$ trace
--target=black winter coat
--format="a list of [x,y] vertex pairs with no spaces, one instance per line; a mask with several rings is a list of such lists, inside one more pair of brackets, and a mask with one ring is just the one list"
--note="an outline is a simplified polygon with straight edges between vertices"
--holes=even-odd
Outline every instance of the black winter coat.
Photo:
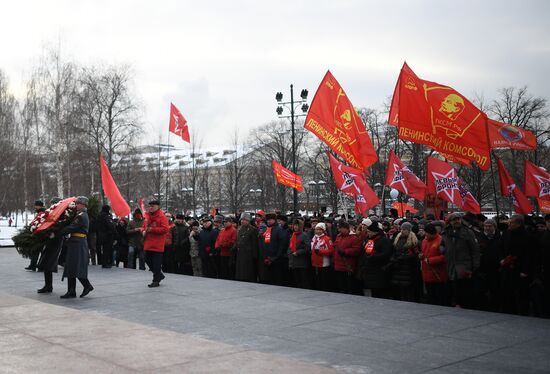
[[202,258],[208,258],[210,253],[214,253],[215,249],[215,244],[219,231],[211,226],[208,228],[203,228],[199,233],[199,256]]
[[297,234],[296,247],[296,251],[293,255],[290,248],[290,246],[287,252],[289,261],[289,269],[304,269],[310,267],[311,255],[311,241],[307,233],[302,232]]
[[[67,246],[64,269],[62,278],[87,278],[88,272],[89,255],[86,237],[83,238],[71,236],[66,242]],[[60,235],[64,235],[76,233],[87,234],[89,226],[89,220],[86,208],[78,213],[71,223],[60,231]]]
[[236,255],[236,267],[235,280],[254,282],[257,280],[258,243],[258,229],[252,225],[241,225],[238,230],[237,235],[237,239],[232,249],[232,250]]
[[110,212],[103,212],[103,211],[99,213],[96,221],[96,225],[97,243],[101,243],[108,244],[113,242],[116,236],[116,231],[115,224],[113,220]]
[[379,233],[374,239],[374,247],[372,255],[367,255],[364,250],[359,260],[359,270],[358,274],[363,282],[363,287],[366,289],[382,289],[389,286],[389,277],[386,268],[393,253],[393,245],[390,239],[386,237],[383,233]]
[[190,263],[190,255],[189,253],[190,249],[189,234],[190,236],[189,228],[184,224],[175,224],[172,233],[175,261],[179,263]]

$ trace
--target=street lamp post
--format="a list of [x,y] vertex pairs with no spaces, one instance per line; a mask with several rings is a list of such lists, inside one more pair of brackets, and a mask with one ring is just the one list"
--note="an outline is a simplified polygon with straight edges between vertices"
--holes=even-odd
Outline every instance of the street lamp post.
[[[294,101],[293,84],[290,84],[290,102],[282,102],[283,96],[281,92],[276,92],[276,100],[278,104],[276,111],[280,119],[281,118],[290,118],[291,122],[292,157],[292,171],[295,175],[297,173],[296,160],[296,150],[295,127],[295,118],[306,115],[309,108],[307,102],[308,90],[303,88],[300,94],[301,100]],[[293,188],[293,212],[296,213],[298,209],[298,203],[297,190]],[[283,115],[283,106],[290,110],[290,115]],[[301,103],[301,109],[303,114],[295,114],[296,110]]]
[[254,210],[255,214],[257,212],[258,198],[262,192],[262,189],[250,189],[249,192],[250,193],[254,195]]
[[[185,205],[187,209],[189,204],[188,202],[188,198],[190,194],[194,193],[193,192],[193,188],[189,187],[183,187],[181,190],[185,197]],[[193,216],[195,216],[195,212],[193,210]],[[189,192],[189,195],[188,194]]]

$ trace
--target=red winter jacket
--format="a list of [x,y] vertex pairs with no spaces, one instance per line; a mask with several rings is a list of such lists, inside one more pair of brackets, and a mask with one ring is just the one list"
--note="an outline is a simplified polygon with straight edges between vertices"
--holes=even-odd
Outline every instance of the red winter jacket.
[[422,271],[422,278],[425,283],[444,283],[448,281],[447,265],[445,261],[445,256],[440,253],[441,236],[438,233],[435,238],[431,240],[425,238],[422,242],[421,250],[424,257],[421,263]]
[[[335,242],[334,243],[334,267],[335,271],[346,272],[356,272],[358,258],[361,253],[361,246],[362,242],[360,237],[355,234],[346,234],[348,235],[338,234]],[[343,256],[339,253],[341,252],[345,255]]]
[[224,228],[220,231],[215,243],[215,249],[221,250],[220,256],[224,257],[228,257],[232,255],[231,249],[235,243],[237,238],[237,231],[232,225],[228,228]]
[[144,251],[164,252],[164,249],[166,241],[166,236],[170,229],[169,227],[168,220],[165,216],[164,212],[160,209],[153,213],[146,214],[146,218],[142,227],[142,232],[145,232],[144,243]]
[[[326,234],[318,238],[314,236],[311,242],[311,263],[313,267],[323,267],[323,261],[325,256],[329,257],[333,255],[334,249],[333,244],[331,238]],[[319,249],[319,254],[315,253],[315,249],[318,245]],[[330,265],[330,260],[328,265]]]

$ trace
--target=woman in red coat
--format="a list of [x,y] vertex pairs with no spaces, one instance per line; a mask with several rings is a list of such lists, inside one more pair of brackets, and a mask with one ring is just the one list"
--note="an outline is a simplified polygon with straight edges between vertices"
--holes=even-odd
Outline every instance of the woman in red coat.
[[441,236],[438,232],[434,224],[427,224],[424,229],[426,236],[422,243],[421,252],[418,257],[421,260],[422,276],[427,292],[429,303],[439,305],[450,305],[449,300],[448,279],[447,266],[444,255],[440,252]]
[[331,260],[334,250],[332,239],[326,234],[326,227],[324,223],[318,223],[315,227],[314,231],[315,233],[311,242],[311,261],[316,289],[324,291],[331,291],[333,288],[331,262]]

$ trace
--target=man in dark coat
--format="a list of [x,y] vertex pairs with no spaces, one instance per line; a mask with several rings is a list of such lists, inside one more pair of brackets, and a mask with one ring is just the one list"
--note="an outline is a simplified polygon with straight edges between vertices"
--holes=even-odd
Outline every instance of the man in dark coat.
[[88,279],[88,269],[89,255],[86,238],[89,226],[89,220],[87,212],[88,199],[83,196],[78,196],[75,201],[77,214],[71,223],[60,231],[60,236],[71,235],[67,242],[67,249],[63,274],[63,278],[67,277],[68,285],[68,290],[66,294],[61,296],[61,298],[76,298],[76,279],[77,277],[84,288],[80,297],[84,297],[94,289]]
[[501,234],[497,229],[497,223],[492,219],[487,219],[483,224],[484,230],[479,241],[480,249],[480,265],[478,277],[480,281],[481,291],[481,299],[479,305],[482,309],[495,312],[500,311],[500,276],[499,272],[500,266],[500,258]]
[[478,270],[480,263],[480,254],[479,247],[474,232],[463,224],[460,213],[452,213],[449,217],[449,224],[445,229],[442,235],[441,250],[444,254],[447,265],[449,280],[451,285],[453,301],[455,306],[460,307],[470,308],[474,306],[474,290],[473,275]]
[[281,226],[277,223],[275,214],[267,214],[266,219],[267,229],[260,235],[259,242],[260,253],[259,260],[259,282],[277,285],[282,285],[284,281],[284,268],[283,253],[287,237]]
[[251,224],[252,219],[250,213],[242,213],[240,219],[241,225],[238,230],[236,243],[233,248],[233,251],[236,255],[236,264],[235,279],[240,281],[257,282],[257,276],[258,246],[258,229]]
[[191,260],[189,252],[190,250],[190,245],[189,238],[190,232],[182,214],[176,214],[175,225],[172,230],[172,238],[174,251],[175,271],[178,274],[193,275],[191,264]]
[[367,229],[367,234],[368,238],[363,251],[359,260],[359,275],[363,283],[364,290],[371,289],[371,297],[385,298],[389,298],[389,279],[386,268],[393,253],[393,248],[392,241],[388,238],[379,226],[377,222],[372,222]]
[[[44,272],[45,286],[36,291],[39,293],[51,293],[53,290],[53,272],[57,273],[58,269],[58,260],[61,250],[63,241],[63,237],[57,236],[52,232],[46,240],[44,248],[38,266]],[[50,200],[50,205],[58,203],[62,199],[55,197]]]
[[287,250],[289,268],[292,273],[296,287],[307,289],[310,288],[310,280],[309,273],[311,266],[310,264],[311,260],[311,241],[307,233],[303,231],[304,222],[300,219],[294,219],[292,223],[293,232],[290,241],[288,251]]
[[507,313],[511,313],[523,315],[527,315],[529,311],[529,287],[531,282],[534,278],[537,243],[534,236],[526,230],[523,215],[513,215],[510,219],[508,230],[504,233],[501,243],[501,257],[500,266],[502,295],[501,296],[503,311]]
[[101,210],[100,214],[98,216],[96,224],[97,236],[96,240],[97,252],[102,254],[102,268],[111,268],[113,260],[113,243],[116,235],[115,224],[112,218],[111,209],[110,205],[104,205]]
[[218,278],[219,274],[219,270],[217,261],[218,257],[215,248],[215,243],[219,233],[218,229],[214,228],[210,218],[206,217],[203,221],[202,229],[199,234],[199,256],[201,257],[203,274],[205,277],[214,278]]

